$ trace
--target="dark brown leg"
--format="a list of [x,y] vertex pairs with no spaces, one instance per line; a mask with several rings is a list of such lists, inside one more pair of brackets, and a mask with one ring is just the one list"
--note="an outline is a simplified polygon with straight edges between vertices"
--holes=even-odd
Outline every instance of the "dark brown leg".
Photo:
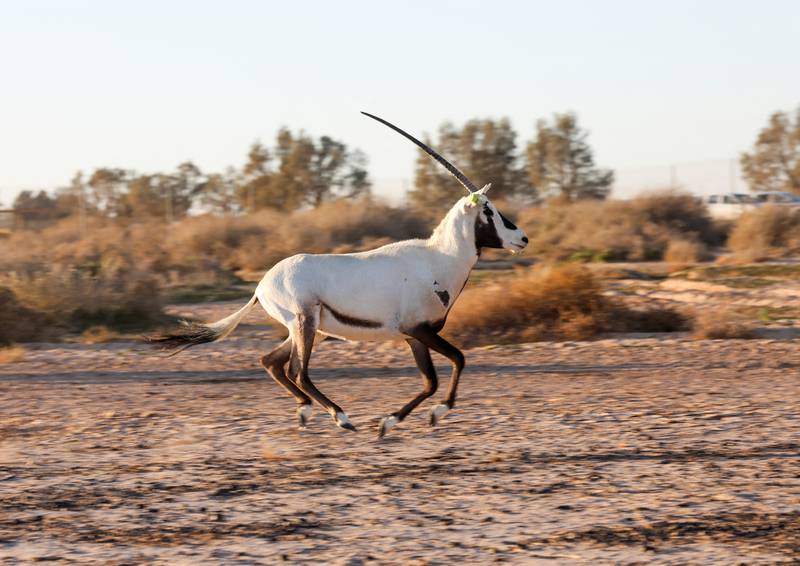
[[430,413],[430,426],[435,426],[440,418],[449,410],[453,408],[455,403],[459,379],[465,364],[464,356],[462,352],[443,338],[428,324],[418,326],[406,333],[416,339],[429,348],[447,357],[453,363],[453,368],[446,398],[444,403],[433,407]]
[[381,420],[379,431],[379,438],[382,438],[393,426],[402,421],[421,403],[435,393],[438,387],[438,380],[435,368],[428,347],[418,340],[410,337],[407,341],[410,346],[416,362],[424,380],[424,390],[420,393],[398,411]]
[[296,400],[298,405],[297,412],[298,424],[300,428],[305,428],[308,420],[311,414],[311,399],[287,377],[285,367],[291,356],[292,343],[291,338],[287,338],[281,345],[261,358],[261,364],[272,378],[289,392]]
[[312,315],[300,314],[298,318],[297,338],[293,342],[291,353],[290,366],[296,384],[300,390],[324,407],[334,419],[339,427],[352,431],[356,430],[342,409],[317,389],[310,379],[308,373],[309,362],[317,330],[317,319]]

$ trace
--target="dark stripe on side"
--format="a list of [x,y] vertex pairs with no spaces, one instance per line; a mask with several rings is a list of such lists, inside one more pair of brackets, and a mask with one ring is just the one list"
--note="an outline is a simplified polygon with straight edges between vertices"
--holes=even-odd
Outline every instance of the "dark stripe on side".
[[349,326],[369,328],[381,328],[383,323],[350,316],[337,311],[325,303],[322,303],[322,306],[329,311],[338,322]]

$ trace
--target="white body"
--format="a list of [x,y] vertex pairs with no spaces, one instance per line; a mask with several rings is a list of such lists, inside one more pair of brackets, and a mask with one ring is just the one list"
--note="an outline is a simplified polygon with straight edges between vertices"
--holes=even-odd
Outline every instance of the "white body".
[[[267,272],[259,284],[255,296],[268,314],[292,331],[298,313],[310,313],[319,318],[318,333],[356,341],[397,339],[405,337],[405,331],[423,323],[441,322],[460,294],[478,257],[475,241],[475,223],[484,206],[490,207],[499,215],[488,199],[482,199],[479,207],[468,197],[463,197],[449,212],[430,238],[411,240],[390,244],[370,251],[348,254],[300,254],[284,259]],[[508,230],[499,222],[494,222],[498,235],[511,250],[525,248],[521,229]],[[375,328],[341,323],[328,308],[348,316],[381,325]],[[493,222],[492,218],[482,218],[483,223]]]

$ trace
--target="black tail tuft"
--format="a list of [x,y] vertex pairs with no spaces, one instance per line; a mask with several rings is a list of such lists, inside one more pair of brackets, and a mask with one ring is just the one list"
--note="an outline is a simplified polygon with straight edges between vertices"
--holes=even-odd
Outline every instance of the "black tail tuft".
[[175,331],[169,333],[144,337],[145,341],[156,346],[160,349],[165,350],[170,350],[179,349],[176,353],[195,345],[205,343],[212,342],[218,339],[220,334],[206,325],[182,321],[182,326]]

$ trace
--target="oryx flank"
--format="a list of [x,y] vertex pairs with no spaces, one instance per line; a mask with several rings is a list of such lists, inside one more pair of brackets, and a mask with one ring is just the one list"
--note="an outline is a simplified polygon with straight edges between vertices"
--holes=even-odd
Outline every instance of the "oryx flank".
[[528,241],[526,234],[499,212],[486,196],[490,184],[478,189],[464,174],[425,144],[383,119],[364,113],[398,132],[419,146],[455,176],[469,193],[455,203],[428,239],[415,239],[389,244],[370,251],[345,254],[299,254],[282,260],[266,273],[249,302],[232,315],[211,324],[186,324],[175,333],[149,338],[164,347],[175,348],[220,340],[229,335],[256,303],[288,329],[289,336],[281,345],[261,358],[261,363],[268,373],[296,399],[299,424],[304,427],[311,413],[312,399],[320,404],[341,428],[355,430],[344,411],[319,390],[309,378],[309,362],[314,344],[328,336],[357,341],[377,341],[403,339],[407,341],[424,380],[424,389],[402,408],[381,420],[379,433],[381,437],[437,390],[438,381],[430,350],[447,357],[454,365],[446,399],[430,410],[430,424],[434,425],[455,403],[459,377],[464,367],[464,354],[439,335],[449,312],[465,285],[469,275],[484,248],[503,248],[515,251],[524,249]]

